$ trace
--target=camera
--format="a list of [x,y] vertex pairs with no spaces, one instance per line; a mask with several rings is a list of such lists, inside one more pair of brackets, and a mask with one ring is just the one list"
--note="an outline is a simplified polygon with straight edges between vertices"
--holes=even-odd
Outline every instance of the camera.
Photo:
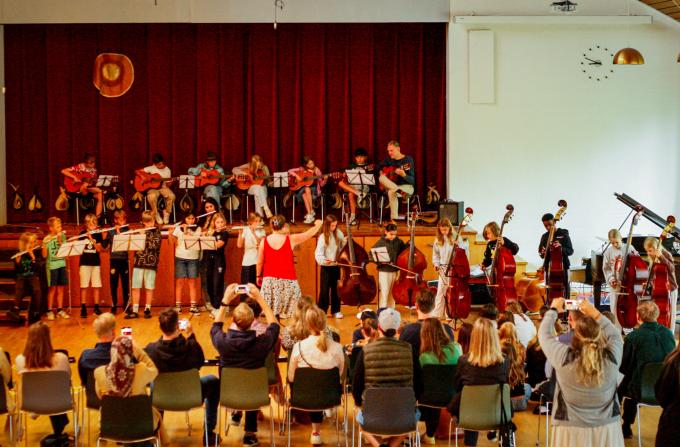
[[187,327],[188,321],[189,320],[184,319],[180,319],[178,322],[179,330],[181,331],[185,331]]
[[249,292],[249,288],[247,284],[240,284],[236,286],[236,293],[239,294],[248,294]]
[[132,338],[132,328],[130,327],[122,327],[121,330],[121,336]]
[[566,300],[565,301],[565,310],[570,311],[575,310],[579,310],[580,304],[580,300],[576,300],[568,299]]

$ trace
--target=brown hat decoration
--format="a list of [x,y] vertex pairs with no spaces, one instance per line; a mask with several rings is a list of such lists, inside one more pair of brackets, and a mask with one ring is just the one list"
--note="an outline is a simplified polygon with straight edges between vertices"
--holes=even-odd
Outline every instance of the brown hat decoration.
[[99,91],[102,96],[109,97],[119,97],[126,93],[130,88],[134,80],[134,71],[132,63],[128,57],[122,54],[110,53],[100,53],[95,60],[93,76],[93,81],[94,85]]

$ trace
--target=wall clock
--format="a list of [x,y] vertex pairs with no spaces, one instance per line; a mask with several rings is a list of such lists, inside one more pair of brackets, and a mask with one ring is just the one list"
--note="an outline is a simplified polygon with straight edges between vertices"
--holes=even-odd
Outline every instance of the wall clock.
[[614,73],[613,66],[613,60],[614,54],[607,48],[599,45],[595,45],[586,49],[582,54],[580,58],[580,67],[583,74],[590,80],[600,82],[611,78],[612,74]]

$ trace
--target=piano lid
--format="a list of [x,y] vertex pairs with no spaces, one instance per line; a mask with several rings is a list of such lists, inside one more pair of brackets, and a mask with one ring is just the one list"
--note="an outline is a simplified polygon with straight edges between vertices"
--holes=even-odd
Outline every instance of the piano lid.
[[[624,193],[620,194],[614,193],[617,199],[634,210],[637,206],[641,206],[643,209],[643,216],[651,222],[663,229],[667,224],[666,220],[661,217],[641,204],[631,197]],[[670,232],[674,237],[680,239],[680,228],[674,227]]]

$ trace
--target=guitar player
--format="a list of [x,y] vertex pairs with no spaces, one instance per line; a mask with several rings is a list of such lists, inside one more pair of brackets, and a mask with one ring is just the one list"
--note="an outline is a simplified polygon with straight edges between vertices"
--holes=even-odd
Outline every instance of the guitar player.
[[260,216],[268,219],[272,217],[272,213],[269,208],[267,202],[268,193],[266,184],[268,181],[257,182],[258,178],[266,177],[266,181],[270,176],[269,168],[262,162],[260,155],[253,155],[250,162],[240,166],[234,167],[232,171],[236,178],[237,186],[241,180],[247,185],[251,185],[248,188],[248,194],[253,196],[255,201],[255,210]]
[[313,223],[315,219],[315,215],[313,205],[313,199],[321,194],[321,188],[325,185],[327,178],[315,164],[314,160],[308,156],[302,157],[302,166],[288,170],[290,176],[294,177],[298,182],[302,181],[305,177],[316,177],[315,181],[309,186],[304,186],[297,191],[297,198],[303,200],[305,206],[306,212],[304,223],[309,224]]
[[98,218],[102,212],[102,207],[103,193],[101,189],[90,185],[97,179],[96,158],[94,154],[90,153],[85,153],[83,157],[83,162],[62,170],[61,173],[66,177],[72,180],[74,185],[78,187],[77,191],[70,192],[77,192],[84,195],[85,194],[91,193],[96,201],[95,213]]
[[379,183],[383,186],[387,193],[390,207],[391,220],[405,220],[404,216],[398,214],[398,199],[400,194],[412,195],[414,193],[415,179],[414,161],[412,157],[401,153],[399,142],[393,140],[388,143],[387,148],[388,157],[379,166],[380,170]]
[[[171,169],[165,164],[164,157],[159,153],[155,153],[152,158],[153,164],[142,169],[134,171],[137,176],[144,176],[147,174],[158,176],[163,179],[171,179],[161,182],[158,188],[150,188],[147,192],[147,199],[152,212],[154,213],[155,219],[158,224],[168,224],[171,212],[176,196],[170,188],[172,182]],[[165,205],[162,217],[157,206],[159,195],[164,197]]]
[[[222,203],[221,199],[222,191],[231,185],[230,180],[234,177],[230,175],[225,175],[224,169],[217,163],[217,157],[216,153],[209,150],[206,154],[205,162],[199,164],[195,167],[189,168],[188,174],[196,176],[206,180],[207,185],[204,189],[203,196],[211,198],[218,204]],[[197,179],[197,184],[200,183],[200,179]]]

